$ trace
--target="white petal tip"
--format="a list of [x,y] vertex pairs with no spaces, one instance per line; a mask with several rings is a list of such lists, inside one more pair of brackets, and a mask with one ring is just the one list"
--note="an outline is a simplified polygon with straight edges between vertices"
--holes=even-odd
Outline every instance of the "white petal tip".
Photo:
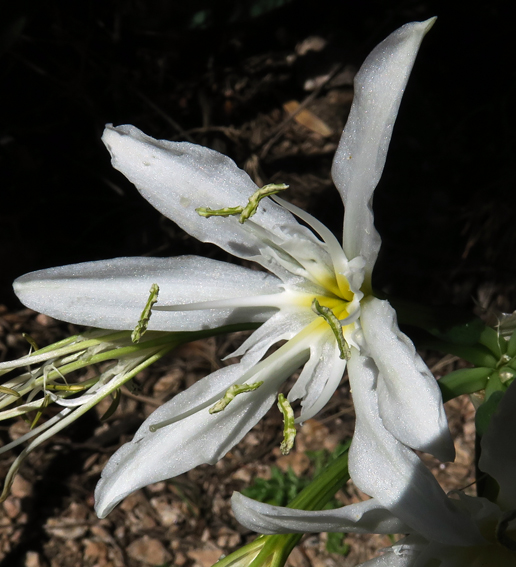
[[428,33],[435,23],[437,19],[437,16],[434,16],[421,23],[421,24],[425,26],[424,32],[425,34]]

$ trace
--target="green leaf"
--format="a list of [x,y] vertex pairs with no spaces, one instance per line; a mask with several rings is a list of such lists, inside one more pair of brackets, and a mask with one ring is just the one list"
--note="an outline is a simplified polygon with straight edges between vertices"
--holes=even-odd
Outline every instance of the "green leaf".
[[492,417],[496,410],[504,394],[502,390],[498,390],[493,392],[487,400],[481,405],[479,407],[476,413],[475,419],[475,423],[477,434],[480,436],[484,435],[488,427]]
[[441,390],[444,402],[448,401],[462,394],[470,394],[485,388],[487,384],[489,376],[495,371],[491,368],[481,367],[469,368],[456,370],[444,376],[438,380],[438,384]]
[[510,338],[507,347],[507,355],[511,357],[515,357],[516,355],[516,332],[513,332],[513,333]]

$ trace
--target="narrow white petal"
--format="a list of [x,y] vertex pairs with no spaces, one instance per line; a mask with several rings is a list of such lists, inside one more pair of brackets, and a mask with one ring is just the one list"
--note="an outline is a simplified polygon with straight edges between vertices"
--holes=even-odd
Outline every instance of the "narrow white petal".
[[279,311],[273,315],[259,328],[253,332],[249,338],[245,340],[239,348],[225,358],[241,356],[249,352],[253,352],[259,349],[264,352],[277,342],[283,340],[290,340],[317,317],[310,309],[300,309],[298,310],[291,310]]
[[[32,272],[17,279],[14,284],[15,293],[25,305],[35,310],[68,322],[108,329],[130,330],[134,328],[147,301],[151,285],[156,282],[160,289],[156,307],[230,298],[244,298],[262,295],[279,294],[281,281],[273,276],[227,263],[194,256],[171,258],[123,258],[65,266]],[[262,322],[274,313],[275,309],[260,306],[250,309],[237,306],[232,308],[174,312],[153,310],[148,328],[152,330],[169,331],[181,331],[198,330],[242,322]]]
[[292,402],[301,398],[301,413],[295,422],[302,423],[315,416],[327,403],[339,385],[345,371],[346,361],[340,358],[340,351],[331,330],[324,330],[318,338],[314,337],[310,352],[310,358],[288,396],[288,400]]
[[[214,464],[252,428],[266,412],[275,400],[277,389],[275,383],[264,384],[255,391],[238,395],[222,412],[210,414],[209,409],[256,361],[256,357],[249,357],[240,363],[223,368],[204,378],[157,409],[139,428],[132,441],[123,445],[109,460],[103,471],[95,492],[96,510],[99,517],[104,517],[124,498],[132,492],[146,485],[179,475],[201,464],[207,463]],[[149,431],[149,427],[174,418],[178,420],[154,432]]]
[[277,202],[305,222],[322,238],[328,250],[331,260],[328,264],[334,272],[337,278],[345,275],[349,270],[348,261],[340,244],[332,232],[322,223],[314,217],[298,207],[274,195],[273,200]]
[[[176,476],[204,463],[213,464],[225,455],[263,416],[275,400],[281,384],[307,360],[311,336],[310,325],[264,360],[257,363],[264,353],[266,346],[264,342],[244,356],[240,363],[221,369],[198,382],[156,410],[142,425],[131,442],[124,445],[116,452],[105,467],[96,490],[96,508],[99,516],[105,516],[121,500],[130,493],[148,484]],[[232,384],[264,382],[256,390],[237,395],[224,410],[210,415],[209,410],[224,394]],[[165,422],[169,424],[153,432],[149,431],[149,427]]]
[[382,534],[397,533],[404,533],[410,529],[373,499],[333,510],[307,511],[275,506],[255,501],[235,491],[232,497],[232,508],[236,518],[242,525],[258,533],[267,534],[321,532],[378,533]]
[[[236,216],[203,218],[195,210],[200,207],[215,209],[247,205],[248,199],[258,188],[246,173],[237,167],[231,159],[213,150],[189,143],[152,139],[133,126],[127,125],[116,127],[108,125],[102,138],[112,157],[112,165],[126,176],[152,205],[190,234],[201,241],[214,243],[236,256],[247,258],[260,253],[261,239],[248,229],[248,222],[241,224]],[[267,230],[276,231],[286,226],[298,224],[293,216],[267,197],[260,202],[257,213],[252,217],[252,221]]]
[[413,451],[401,443],[385,428],[379,415],[376,385],[378,371],[372,359],[352,349],[351,359],[348,363],[348,372],[356,415],[355,431],[349,457],[349,472],[354,483],[364,492],[375,498],[378,502],[412,528],[411,532],[417,532],[426,538],[453,545],[471,545],[482,541],[482,537],[469,516],[460,512],[445,494],[433,476]]
[[355,78],[355,93],[352,107],[335,156],[332,171],[334,181],[342,196],[345,207],[343,242],[346,255],[349,260],[361,255],[366,260],[366,272],[370,277],[381,243],[380,238],[374,226],[371,208],[372,196],[383,170],[394,124],[404,90],[422,39],[433,24],[435,18],[422,22],[416,22],[404,25],[379,44],[368,56]]
[[493,477],[500,486],[500,492],[497,501],[504,510],[516,510],[516,484],[515,480],[516,462],[516,445],[515,441],[516,425],[516,380],[509,387],[499,404],[496,412],[493,416],[486,432],[481,441],[481,454],[479,462],[479,468]]
[[377,387],[380,414],[384,425],[398,440],[412,448],[431,453],[443,461],[453,461],[455,453],[452,439],[449,431],[441,394],[437,382],[421,358],[416,352],[413,343],[399,329],[396,319],[396,313],[389,303],[375,298],[371,298],[362,302],[361,324],[368,350],[379,371]]

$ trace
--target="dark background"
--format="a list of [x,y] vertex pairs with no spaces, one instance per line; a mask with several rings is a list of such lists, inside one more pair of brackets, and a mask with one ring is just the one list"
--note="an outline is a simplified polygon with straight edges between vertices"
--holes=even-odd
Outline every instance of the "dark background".
[[[309,180],[303,186],[303,204],[339,234],[342,216],[340,199],[328,180],[333,150],[312,151],[309,141],[296,152],[283,152],[281,135],[265,156],[262,147],[285,116],[280,106],[289,99],[304,100],[309,94],[303,83],[340,63],[342,69],[357,69],[371,49],[401,24],[438,15],[438,21],[424,41],[401,107],[384,175],[375,197],[375,218],[384,243],[375,274],[376,287],[410,299],[439,304],[481,305],[512,311],[516,299],[514,149],[514,24],[506,10],[511,3],[500,1],[479,3],[390,1],[231,0],[71,2],[57,1],[4,3],[1,16],[0,205],[0,302],[14,309],[19,306],[10,286],[15,276],[43,267],[119,256],[200,253],[227,260],[226,254],[187,238],[173,223],[161,217],[111,165],[100,138],[105,122],[134,124],[153,137],[197,142],[227,153],[242,166],[257,155],[262,179],[292,182],[288,197],[295,200],[296,186],[291,177]],[[297,44],[314,34],[328,41],[324,50],[292,59]],[[330,142],[335,144],[347,110],[343,108],[325,121],[337,128]],[[252,131],[266,123],[270,129],[257,142]],[[352,89],[348,84],[333,89],[339,95]]]

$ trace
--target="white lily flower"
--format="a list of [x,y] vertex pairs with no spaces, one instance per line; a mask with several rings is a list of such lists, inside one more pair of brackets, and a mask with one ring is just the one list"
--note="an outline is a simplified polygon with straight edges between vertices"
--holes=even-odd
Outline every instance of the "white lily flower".
[[[516,430],[516,382],[506,392],[482,439],[479,468],[493,477],[500,487],[496,503],[482,497],[473,497],[457,492],[447,497],[435,479],[417,457],[397,441],[383,426],[381,419],[357,414],[357,429],[364,427],[372,430],[367,448],[354,438],[358,458],[368,462],[380,479],[378,485],[373,487],[375,498],[335,510],[313,512],[277,507],[257,502],[238,493],[234,493],[232,504],[237,519],[248,528],[267,534],[329,531],[334,532],[375,533],[382,534],[403,533],[408,535],[383,552],[384,554],[363,564],[369,567],[513,567],[516,563],[516,484],[513,479],[516,466],[516,451],[514,441]],[[355,472],[355,482],[372,487],[374,483],[370,468],[365,467]],[[362,378],[370,382],[373,374],[368,367],[367,361],[362,360]]]
[[[73,323],[112,329],[132,329],[136,323],[152,283],[159,284],[160,294],[148,326],[151,330],[177,331],[207,329],[234,323],[264,322],[231,356],[242,356],[241,361],[212,373],[156,410],[137,432],[132,442],[121,447],[107,464],[96,491],[97,513],[103,517],[130,492],[153,482],[178,475],[202,463],[215,463],[257,423],[275,401],[282,383],[299,368],[305,365],[287,400],[301,400],[300,423],[319,413],[335,391],[344,373],[349,347],[369,360],[376,373],[375,393],[381,397],[379,412],[391,434],[406,446],[433,453],[443,460],[453,460],[454,453],[439,388],[409,339],[400,332],[392,306],[371,296],[371,276],[381,240],[374,227],[371,206],[373,192],[382,172],[399,104],[422,39],[432,25],[433,19],[404,25],[374,49],[355,78],[355,98],[334,161],[332,174],[345,206],[343,247],[327,228],[304,211],[280,199],[263,198],[255,214],[243,222],[231,215],[203,218],[197,210],[208,207],[212,210],[243,206],[257,194],[257,185],[231,160],[215,151],[191,144],[154,140],[132,126],[107,127],[102,138],[112,155],[112,165],[126,175],[150,203],[198,240],[214,243],[238,257],[254,261],[269,270],[270,274],[191,255],[172,259],[125,258],[47,269],[22,276],[15,283],[15,291],[26,306]],[[287,342],[264,360],[268,348],[283,340]],[[214,413],[214,405],[222,401],[225,410]],[[362,388],[360,381],[353,381],[354,393]],[[296,222],[296,215],[313,230]]]

